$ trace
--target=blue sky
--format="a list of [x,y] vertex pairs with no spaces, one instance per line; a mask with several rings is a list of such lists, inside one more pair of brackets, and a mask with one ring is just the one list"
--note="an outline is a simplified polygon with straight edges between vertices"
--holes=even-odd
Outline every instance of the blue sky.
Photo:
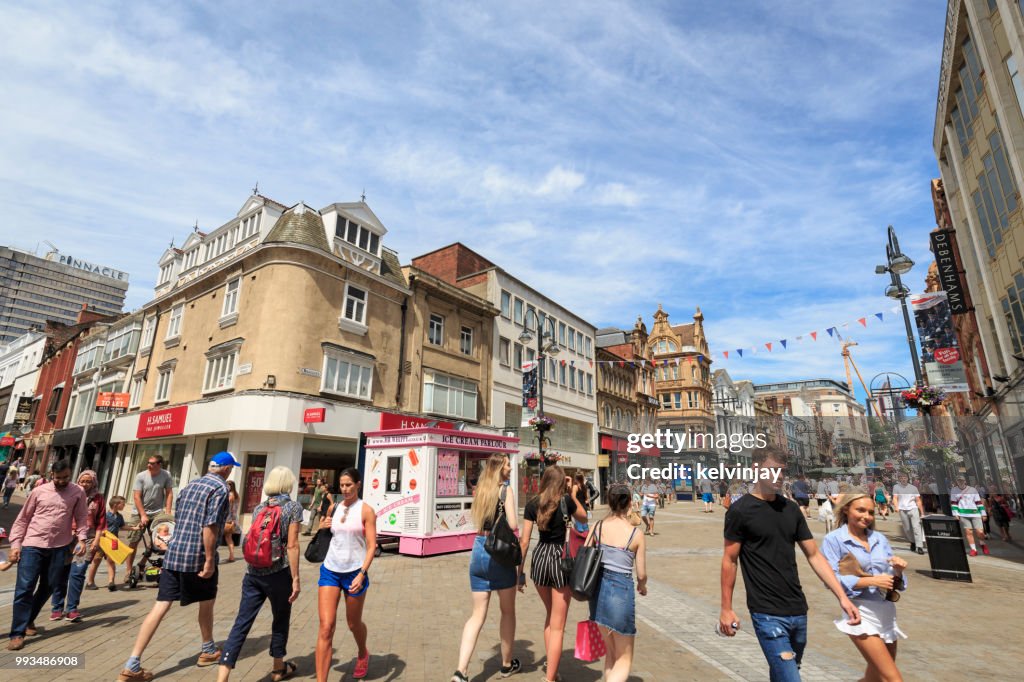
[[[293,3],[296,7],[240,2],[186,4],[6,3],[0,10],[0,86],[6,94],[0,113],[0,196],[6,207],[0,242],[32,250],[46,238],[70,254],[131,272],[130,308],[151,298],[157,260],[172,239],[180,245],[195,222],[209,230],[232,218],[253,188],[287,205],[356,201],[365,187],[368,202],[390,231],[385,242],[403,261],[458,239],[595,324],[629,327],[640,313],[648,322],[660,302],[678,324],[701,305],[716,366],[755,381],[844,375],[837,342],[829,342],[824,328],[850,321],[855,355],[866,378],[890,369],[912,376],[902,326],[873,267],[884,257],[885,227],[892,222],[905,249],[918,264],[906,280],[920,291],[930,256],[926,234],[934,225],[928,182],[938,174],[931,143],[946,3],[932,0],[910,3],[762,2]],[[762,344],[814,331],[826,338],[769,354]],[[720,351],[756,346],[759,354],[725,362]],[[860,328],[855,319],[884,311],[887,322]]]

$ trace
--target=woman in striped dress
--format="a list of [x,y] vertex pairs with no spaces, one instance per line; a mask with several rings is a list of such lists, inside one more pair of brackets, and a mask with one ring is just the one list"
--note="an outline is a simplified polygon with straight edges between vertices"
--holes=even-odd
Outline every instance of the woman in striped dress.
[[587,522],[586,510],[576,503],[571,495],[572,481],[560,466],[548,466],[540,480],[540,495],[526,504],[521,537],[523,556],[526,556],[534,526],[538,527],[539,543],[532,556],[531,565],[531,577],[546,609],[545,627],[546,677],[548,681],[560,680],[557,671],[563,643],[563,637],[568,610],[571,599],[571,591],[568,586],[568,577],[560,567],[567,538],[567,527],[571,527],[572,521]]

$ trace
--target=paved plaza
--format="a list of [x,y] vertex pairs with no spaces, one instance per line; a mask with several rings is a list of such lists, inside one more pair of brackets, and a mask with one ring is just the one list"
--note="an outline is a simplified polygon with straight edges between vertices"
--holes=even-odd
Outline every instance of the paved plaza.
[[[749,625],[740,579],[737,583],[736,608],[743,622],[736,639],[719,638],[713,631],[718,612],[722,509],[703,515],[692,503],[679,502],[657,512],[658,536],[649,539],[649,595],[637,598],[638,639],[632,681],[659,682],[686,680],[767,680],[767,669]],[[901,644],[898,661],[906,679],[1008,679],[1024,662],[1018,647],[1004,646],[1019,619],[1019,606],[1024,595],[1024,550],[994,540],[992,555],[972,558],[973,584],[935,581],[927,575],[927,558],[910,553],[894,521],[880,522],[899,555],[909,561],[909,589],[898,605],[899,623],[910,638]],[[365,613],[372,656],[368,680],[446,681],[455,665],[461,628],[469,614],[468,553],[421,559],[386,553],[374,562]],[[20,655],[85,654],[84,669],[11,670],[14,653],[0,652],[0,680],[115,680],[130,650],[140,622],[155,599],[155,586],[128,591],[88,591],[83,595],[83,623],[48,623],[46,611],[40,616],[41,636],[29,639]],[[839,609],[801,558],[801,578],[811,609],[809,618],[810,642],[803,666],[804,680],[856,680],[864,667],[852,644],[830,624]],[[194,667],[199,648],[196,607],[173,607],[146,653],[143,666],[156,672],[158,680],[215,680],[215,670]],[[302,561],[303,592],[293,610],[289,657],[299,665],[298,679],[314,678],[313,653],[318,622],[315,596],[318,567]],[[543,608],[532,586],[518,598],[516,655],[524,662],[523,679],[540,679]],[[269,680],[270,613],[267,607],[255,624],[232,680]],[[226,638],[236,613],[243,562],[223,566],[214,629],[218,642]],[[469,674],[472,681],[498,679],[498,613],[495,599]],[[600,663],[585,665],[573,658],[574,623],[587,617],[586,604],[573,602],[560,671],[566,681],[593,682],[601,678]],[[355,650],[342,616],[331,680],[350,679]],[[0,619],[8,625],[16,570],[0,574]],[[964,659],[963,623],[971,623],[970,657]],[[10,527],[13,506],[0,514],[0,524]],[[810,524],[820,542],[824,527],[815,520]],[[101,568],[98,583],[105,583],[105,570]]]

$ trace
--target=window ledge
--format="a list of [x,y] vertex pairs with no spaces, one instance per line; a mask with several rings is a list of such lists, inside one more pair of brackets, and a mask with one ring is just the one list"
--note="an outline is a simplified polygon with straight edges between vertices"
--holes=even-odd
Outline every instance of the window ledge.
[[205,396],[210,395],[229,392],[234,390],[233,384],[232,386],[228,386],[204,390],[200,393]]
[[179,335],[174,337],[168,338],[164,340],[164,345],[166,349],[174,348],[180,344],[181,337]]
[[139,357],[146,357],[151,354],[152,349],[152,345],[151,345],[144,348],[140,348],[138,352]]
[[169,398],[165,398],[163,399],[155,400],[153,405],[158,405],[165,404],[169,403]]
[[236,324],[239,316],[238,312],[235,312],[224,316],[219,319],[219,327],[223,329]]
[[364,324],[347,319],[348,318],[341,317],[338,321],[339,330],[350,332],[362,336],[367,334],[368,327]]
[[320,393],[323,395],[328,395],[334,397],[343,398],[348,400],[369,403],[372,401],[372,397],[362,397],[350,394],[335,391],[324,388],[320,388]]

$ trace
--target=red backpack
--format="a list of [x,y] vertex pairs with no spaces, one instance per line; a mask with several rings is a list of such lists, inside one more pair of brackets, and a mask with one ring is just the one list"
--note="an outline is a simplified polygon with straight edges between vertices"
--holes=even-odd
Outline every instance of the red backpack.
[[280,523],[281,517],[281,509],[276,499],[270,499],[263,507],[255,517],[246,537],[243,548],[243,555],[247,563],[255,568],[268,568],[283,555]]

